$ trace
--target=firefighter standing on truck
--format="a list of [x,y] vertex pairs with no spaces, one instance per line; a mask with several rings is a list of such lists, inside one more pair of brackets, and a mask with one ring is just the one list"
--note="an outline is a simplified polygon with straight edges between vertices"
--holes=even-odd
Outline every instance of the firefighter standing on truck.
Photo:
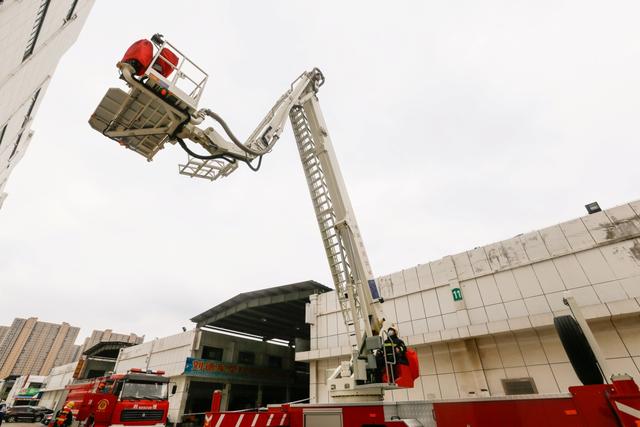
[[[383,344],[383,349],[376,351],[375,355],[377,368],[371,372],[372,376],[372,382],[378,383],[383,381],[386,370],[385,363],[395,366],[397,364],[408,364],[408,360],[406,354],[407,348],[403,340],[397,336],[397,327],[393,324],[387,331],[387,337]],[[394,370],[394,379],[395,377],[395,367]],[[389,379],[384,380],[388,381]]]
[[388,363],[401,364],[409,364],[406,356],[406,351],[407,349],[404,341],[397,336],[397,328],[393,326],[388,329],[387,333],[388,337],[384,343],[384,352],[386,359]]
[[69,401],[61,410],[57,412],[54,425],[56,427],[67,427],[71,425],[73,420],[73,415],[72,410],[74,403]]

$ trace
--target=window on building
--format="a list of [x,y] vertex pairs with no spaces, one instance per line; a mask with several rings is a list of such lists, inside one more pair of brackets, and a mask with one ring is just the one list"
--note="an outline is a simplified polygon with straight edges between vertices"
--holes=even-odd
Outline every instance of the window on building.
[[537,394],[537,389],[535,383],[533,379],[529,377],[524,378],[502,379],[502,384],[506,395],[516,395],[533,394]]
[[274,356],[270,355],[268,357],[268,367],[277,369],[281,369],[282,367],[282,358],[278,356]]
[[18,149],[20,143],[25,130],[33,112],[34,108],[40,93],[40,89],[38,89],[31,98],[29,107],[25,116],[19,133],[14,144],[14,146],[9,158],[10,161],[16,153]]
[[23,131],[21,131],[16,139],[13,149],[9,157],[9,160],[11,160],[14,156],[16,153],[20,142],[23,134]]
[[23,120],[22,126],[20,126],[24,129],[32,114],[40,92],[39,88],[33,95],[30,101],[30,104],[26,114]]
[[78,2],[78,0],[72,0],[72,3],[65,19],[65,23],[66,22],[72,19]]
[[4,138],[5,132],[6,134],[7,124],[5,124],[0,131],[0,147],[2,144],[2,142]]
[[251,365],[255,364],[255,354],[252,352],[246,352],[240,351],[238,355],[238,363],[244,364]]
[[46,15],[49,6],[50,0],[40,0],[40,5],[36,14],[36,18],[33,26],[32,31],[26,46],[25,51],[23,58],[23,62],[24,61],[29,58],[32,54],[35,48],[36,43],[40,34]]
[[205,359],[217,361],[222,361],[223,359],[223,354],[224,352],[222,348],[204,346],[202,352],[202,358]]

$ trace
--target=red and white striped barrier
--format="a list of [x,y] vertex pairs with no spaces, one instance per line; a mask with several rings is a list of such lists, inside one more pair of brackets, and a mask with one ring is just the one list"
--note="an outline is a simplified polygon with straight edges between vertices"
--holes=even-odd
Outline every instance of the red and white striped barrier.
[[245,413],[239,412],[221,412],[223,413],[207,414],[205,417],[204,427],[277,427],[284,426],[289,427],[290,423],[289,414],[280,412],[259,412],[261,413],[249,412]]

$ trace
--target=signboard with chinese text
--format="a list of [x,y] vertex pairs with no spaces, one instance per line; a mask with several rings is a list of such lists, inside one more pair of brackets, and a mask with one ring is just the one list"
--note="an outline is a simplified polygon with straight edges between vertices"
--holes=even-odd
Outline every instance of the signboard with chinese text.
[[260,366],[253,366],[222,362],[204,359],[192,358],[186,358],[184,374],[190,376],[205,377],[230,382],[238,381],[258,383],[266,383],[279,384],[288,383],[292,380],[290,371]]

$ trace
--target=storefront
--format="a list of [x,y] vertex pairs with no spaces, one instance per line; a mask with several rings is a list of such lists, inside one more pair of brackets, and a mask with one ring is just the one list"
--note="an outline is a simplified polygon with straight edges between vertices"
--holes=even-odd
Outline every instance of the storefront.
[[256,408],[272,403],[283,403],[308,398],[309,384],[308,364],[295,362],[295,345],[308,345],[309,328],[305,323],[305,305],[311,295],[329,291],[326,287],[310,281],[241,294],[191,319],[198,325],[196,329],[124,349],[120,353],[115,369],[119,373],[135,368],[162,370],[177,386],[177,393],[170,397],[169,421],[173,423],[196,424],[200,423],[204,413],[209,410],[213,392],[220,389],[223,393],[222,408],[230,410]]
[[25,375],[17,378],[12,388],[7,397],[7,402],[8,406],[36,406],[39,404],[41,396],[41,390],[46,377],[45,376]]
[[228,408],[232,410],[255,408],[271,403],[277,403],[291,401],[292,394],[300,394],[300,390],[295,390],[295,371],[282,368],[282,360],[281,356],[267,355],[268,361],[266,366],[257,366],[244,363],[229,363],[207,359],[186,358],[185,374],[190,380],[190,397],[187,401],[187,410],[200,413],[210,407],[211,393],[216,389],[224,390],[228,395]]

